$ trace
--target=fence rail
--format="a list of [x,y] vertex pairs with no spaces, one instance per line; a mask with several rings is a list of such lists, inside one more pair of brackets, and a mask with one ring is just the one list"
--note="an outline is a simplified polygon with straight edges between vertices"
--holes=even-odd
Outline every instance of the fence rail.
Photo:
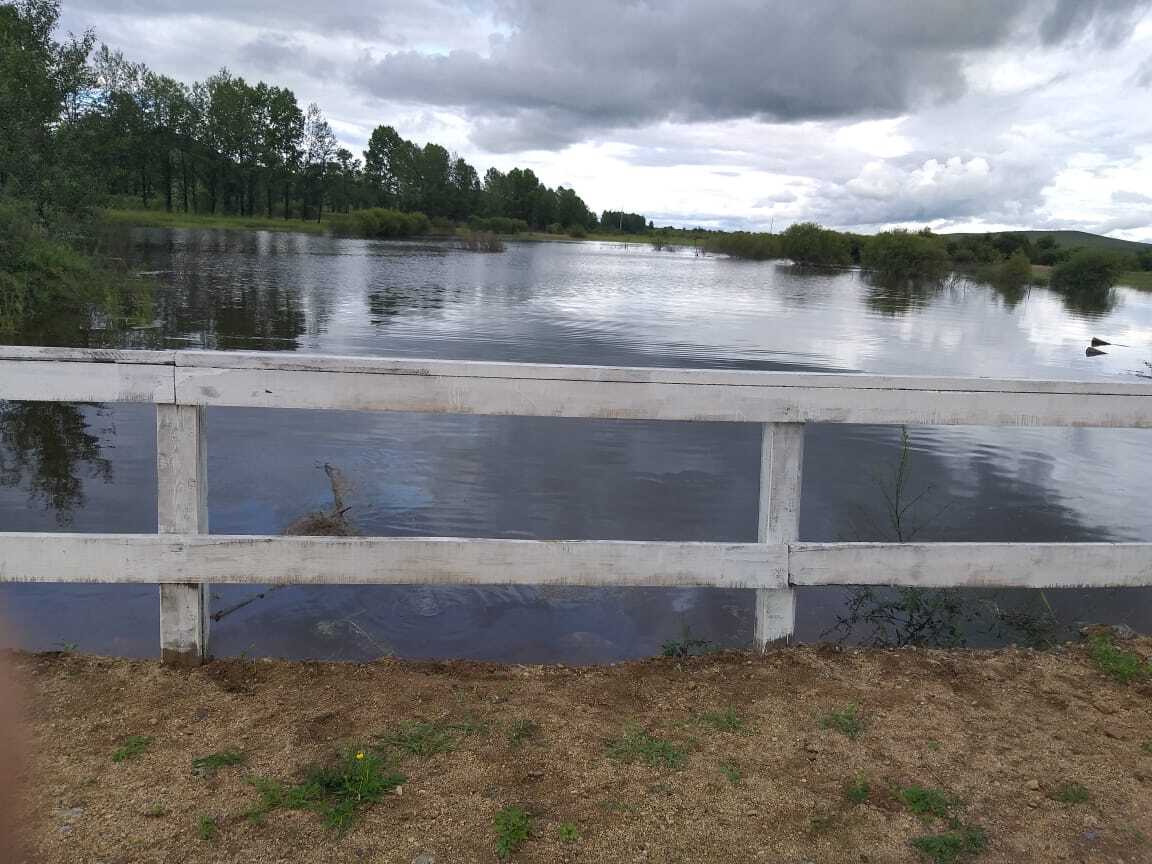
[[[756,645],[792,637],[796,585],[875,585],[1042,587],[1152,586],[1152,544],[850,544],[817,544],[797,542],[805,422],[930,425],[1127,427],[1152,428],[1152,385],[1126,382],[1080,382],[633,368],[187,351],[114,351],[0,346],[0,400],[155,403],[157,415],[158,535],[0,533],[0,581],[158,583],[161,591],[161,651],[166,662],[197,663],[208,653],[209,604],[205,585],[220,583],[303,584],[535,584],[609,586],[689,586],[756,589]],[[205,408],[215,406],[756,423],[764,425],[756,544],[431,538],[317,538],[208,535]]]

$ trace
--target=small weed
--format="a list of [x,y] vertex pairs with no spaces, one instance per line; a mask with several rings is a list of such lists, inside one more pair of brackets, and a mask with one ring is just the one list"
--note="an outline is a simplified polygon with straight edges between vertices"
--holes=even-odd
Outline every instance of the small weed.
[[871,790],[869,784],[863,775],[858,775],[856,779],[846,784],[844,788],[844,796],[847,801],[854,805],[860,805],[868,802],[871,794]]
[[733,785],[737,785],[743,780],[743,774],[732,762],[724,762],[720,764],[720,769],[728,781]]
[[855,705],[851,705],[842,710],[834,710],[827,713],[820,718],[819,725],[821,729],[832,729],[853,740],[857,739],[866,727],[867,723]]
[[1152,754],[1152,739],[1148,739],[1142,743],[1141,748],[1145,753]]
[[378,739],[380,747],[390,747],[415,756],[428,757],[439,753],[454,751],[463,737],[481,731],[482,727],[475,723],[451,723],[443,721],[409,721],[382,735]]
[[581,838],[576,825],[572,823],[561,823],[557,829],[557,834],[560,841],[567,844],[572,844],[578,842]]
[[532,826],[532,817],[522,808],[515,806],[506,806],[497,813],[494,820],[494,825],[497,841],[496,846],[499,858],[508,858],[524,844],[530,837]]
[[1078,783],[1071,782],[1062,784],[1054,789],[1049,796],[1051,799],[1064,804],[1079,804],[1087,802],[1091,797],[1087,788]]
[[348,752],[334,765],[312,769],[300,784],[288,787],[272,781],[257,779],[253,781],[262,797],[259,807],[247,815],[257,821],[266,813],[278,808],[313,811],[321,815],[330,828],[342,831],[350,827],[363,810],[406,781],[405,775],[388,770],[382,757],[361,750]]
[[915,785],[898,789],[898,798],[913,814],[923,817],[934,816],[943,819],[948,818],[957,803],[951,796],[941,790]]
[[192,760],[192,769],[201,776],[210,776],[221,768],[243,764],[246,760],[246,755],[238,751],[223,751],[198,758]]
[[735,709],[730,707],[722,711],[706,712],[700,715],[696,720],[701,724],[708,726],[718,732],[731,732],[736,733],[746,731],[746,721],[737,713]]
[[926,742],[926,746],[928,750],[935,752],[939,751],[941,748],[941,742],[934,740],[930,740]]
[[1115,645],[1111,636],[1099,634],[1091,637],[1088,650],[1089,656],[1100,671],[1122,684],[1145,679],[1152,673],[1152,667],[1138,654],[1122,650]]
[[607,754],[610,758],[625,762],[641,761],[651,766],[660,766],[673,770],[681,768],[686,758],[686,750],[672,742],[657,738],[637,727],[629,727],[620,738],[610,739],[606,742]]
[[199,817],[197,828],[199,837],[202,841],[211,842],[217,838],[219,831],[218,823],[216,818],[212,816],[203,815]]
[[133,735],[123,739],[120,747],[112,754],[112,762],[119,763],[134,759],[141,755],[150,747],[154,740],[151,736]]
[[157,802],[148,807],[143,814],[145,817],[152,818],[160,818],[168,814],[168,809],[161,803]]
[[911,842],[912,847],[935,864],[954,864],[967,858],[974,857],[983,852],[987,844],[986,832],[979,827],[956,824],[951,830],[937,834],[927,835],[914,838]]
[[519,747],[528,741],[536,739],[539,735],[541,727],[535,721],[528,719],[520,719],[513,722],[509,728],[507,735],[507,739],[509,747],[514,749]]

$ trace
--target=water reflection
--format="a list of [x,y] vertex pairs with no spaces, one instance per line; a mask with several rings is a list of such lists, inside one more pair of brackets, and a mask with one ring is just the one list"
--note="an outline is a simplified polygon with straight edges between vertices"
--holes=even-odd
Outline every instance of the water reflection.
[[[596,244],[512,244],[504,255],[469,255],[431,244],[396,244],[309,236],[149,230],[135,232],[124,250],[141,270],[158,270],[157,328],[122,334],[126,344],[561,363],[1057,378],[1127,377],[1136,362],[1118,355],[1084,358],[1084,346],[1096,332],[1135,346],[1152,336],[1152,303],[1147,295],[1119,288],[1112,307],[1087,317],[1045,288],[1013,293],[963,279],[931,284],[879,284],[853,272],[808,272],[793,267]],[[754,539],[760,429],[752,425],[656,423],[222,409],[208,412],[211,527],[217,533],[278,533],[303,513],[328,506],[331,494],[315,466],[332,463],[353,480],[348,513],[364,534],[741,541]],[[753,626],[749,592],[287,587],[228,616],[214,629],[216,651],[362,659],[388,651],[407,655],[594,661],[651,653],[684,627],[721,644],[747,644]],[[924,528],[919,539],[1048,541],[1150,539],[1152,520],[1142,496],[1152,474],[1145,458],[1152,435],[1132,430],[920,428],[911,430],[910,468],[916,489],[933,488],[924,505],[948,510]],[[78,530],[155,531],[153,417],[143,406],[109,406],[97,429],[92,408],[78,409],[87,439],[40,451],[17,434],[0,442],[5,464],[22,464],[16,484],[0,491],[0,518],[11,530],[51,530],[57,513],[28,507],[33,467],[63,446],[72,462],[52,471]],[[899,453],[899,429],[814,425],[808,429],[801,536],[813,540],[880,539],[885,501],[873,477]],[[81,633],[81,649],[155,654],[155,592],[93,587],[20,586],[3,590],[25,623],[27,645],[40,648]],[[1066,592],[1053,602],[1067,621],[1088,612],[1148,629],[1150,613],[1145,594]],[[805,590],[800,603],[800,637],[817,638],[834,618],[843,590]],[[219,609],[251,595],[251,587],[218,590]],[[96,603],[108,610],[99,629],[83,624]],[[48,428],[76,430],[74,421]]]
[[111,462],[102,455],[100,434],[94,430],[80,406],[58,403],[0,402],[0,486],[26,488],[29,501],[38,503],[52,512],[60,525],[68,525],[74,512],[86,503],[81,475],[85,474],[107,483],[113,478]]

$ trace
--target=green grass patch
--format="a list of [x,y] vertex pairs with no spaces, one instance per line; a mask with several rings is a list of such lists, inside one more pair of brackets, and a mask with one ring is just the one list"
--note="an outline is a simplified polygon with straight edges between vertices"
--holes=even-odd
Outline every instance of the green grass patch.
[[913,785],[900,788],[897,792],[897,797],[911,813],[923,817],[934,817],[945,819],[949,817],[957,802],[954,798],[942,790]]
[[683,746],[667,740],[654,737],[644,730],[637,727],[628,727],[620,738],[606,740],[606,751],[609,758],[628,763],[639,761],[652,766],[676,770],[682,767],[686,759],[687,751]]
[[528,840],[531,834],[532,824],[532,816],[519,806],[506,806],[497,813],[493,823],[496,834],[496,848],[498,856],[503,859],[508,858]]
[[519,719],[510,724],[507,734],[508,747],[515,749],[530,741],[536,740],[539,736],[541,729],[540,725],[531,719]]
[[406,776],[389,769],[384,759],[374,753],[361,750],[346,752],[335,764],[311,769],[300,784],[288,786],[273,781],[258,779],[253,780],[260,795],[260,805],[248,815],[258,821],[266,813],[276,809],[306,810],[318,813],[330,828],[341,831],[347,830],[365,809],[405,782]]
[[245,764],[246,756],[242,752],[227,750],[193,759],[192,764],[193,770],[202,776],[208,776],[213,774],[221,768]]
[[163,818],[168,812],[166,806],[159,802],[156,802],[148,807],[144,812],[143,815],[148,818]]
[[1152,739],[1150,739],[1145,741],[1141,744],[1141,748],[1145,753],[1152,754]]
[[1089,657],[1099,670],[1119,683],[1125,684],[1146,679],[1152,671],[1152,667],[1138,654],[1123,650],[1116,646],[1112,637],[1104,634],[1097,634],[1090,638],[1088,650]]
[[212,842],[218,837],[219,831],[218,821],[214,816],[203,815],[199,817],[197,825],[197,831],[199,839],[206,842]]
[[934,864],[954,864],[974,857],[982,853],[987,845],[987,835],[983,829],[975,826],[958,825],[945,832],[917,837],[911,840],[911,846]]
[[722,762],[719,767],[727,780],[733,785],[737,785],[743,780],[743,774],[735,764],[730,762]]
[[436,754],[455,750],[463,737],[479,732],[484,727],[472,722],[456,723],[439,720],[437,721],[408,721],[381,735],[377,740],[378,748],[391,748],[412,755],[426,758]]
[[719,732],[741,733],[746,731],[746,722],[737,712],[734,708],[729,707],[721,711],[707,712],[701,714],[696,718],[697,722]]
[[1091,797],[1089,790],[1081,784],[1073,782],[1069,782],[1061,784],[1052,790],[1049,796],[1052,800],[1066,804],[1077,804],[1086,803]]
[[573,844],[577,842],[581,839],[577,826],[572,823],[561,823],[557,829],[557,834],[558,838],[562,843],[569,844]]
[[861,805],[869,801],[871,794],[871,788],[864,775],[858,775],[855,779],[845,784],[843,792],[845,800],[854,805]]
[[850,705],[843,709],[830,711],[822,716],[819,721],[819,728],[827,730],[833,730],[853,740],[857,739],[867,726],[867,722],[856,705]]
[[122,740],[120,747],[112,754],[112,762],[119,763],[136,759],[150,747],[154,741],[153,736],[132,735]]
[[1152,271],[1130,271],[1121,274],[1117,280],[1117,285],[1130,287],[1142,290],[1152,290]]
[[310,233],[314,234],[325,233],[329,227],[325,222],[318,223],[314,220],[285,219],[273,217],[186,213],[151,210],[131,210],[111,209],[103,212],[106,222],[151,227],[219,229],[234,230],[263,230]]

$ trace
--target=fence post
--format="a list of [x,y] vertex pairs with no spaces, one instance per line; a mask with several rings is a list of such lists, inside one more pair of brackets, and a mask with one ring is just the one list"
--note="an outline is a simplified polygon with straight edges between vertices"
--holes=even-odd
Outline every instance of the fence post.
[[[206,444],[204,432],[204,410],[201,406],[156,404],[156,421],[158,500],[158,533],[200,534],[208,532],[206,466]],[[209,602],[205,585],[196,582],[160,585],[160,634],[162,663],[180,666],[198,666],[206,658],[209,627]]]
[[[764,425],[762,441],[758,533],[758,542],[774,544],[795,542],[798,538],[804,443],[804,423],[769,423]],[[795,590],[790,587],[776,590],[760,589],[756,592],[755,648],[761,651],[773,643],[786,643],[793,637],[796,607]]]

